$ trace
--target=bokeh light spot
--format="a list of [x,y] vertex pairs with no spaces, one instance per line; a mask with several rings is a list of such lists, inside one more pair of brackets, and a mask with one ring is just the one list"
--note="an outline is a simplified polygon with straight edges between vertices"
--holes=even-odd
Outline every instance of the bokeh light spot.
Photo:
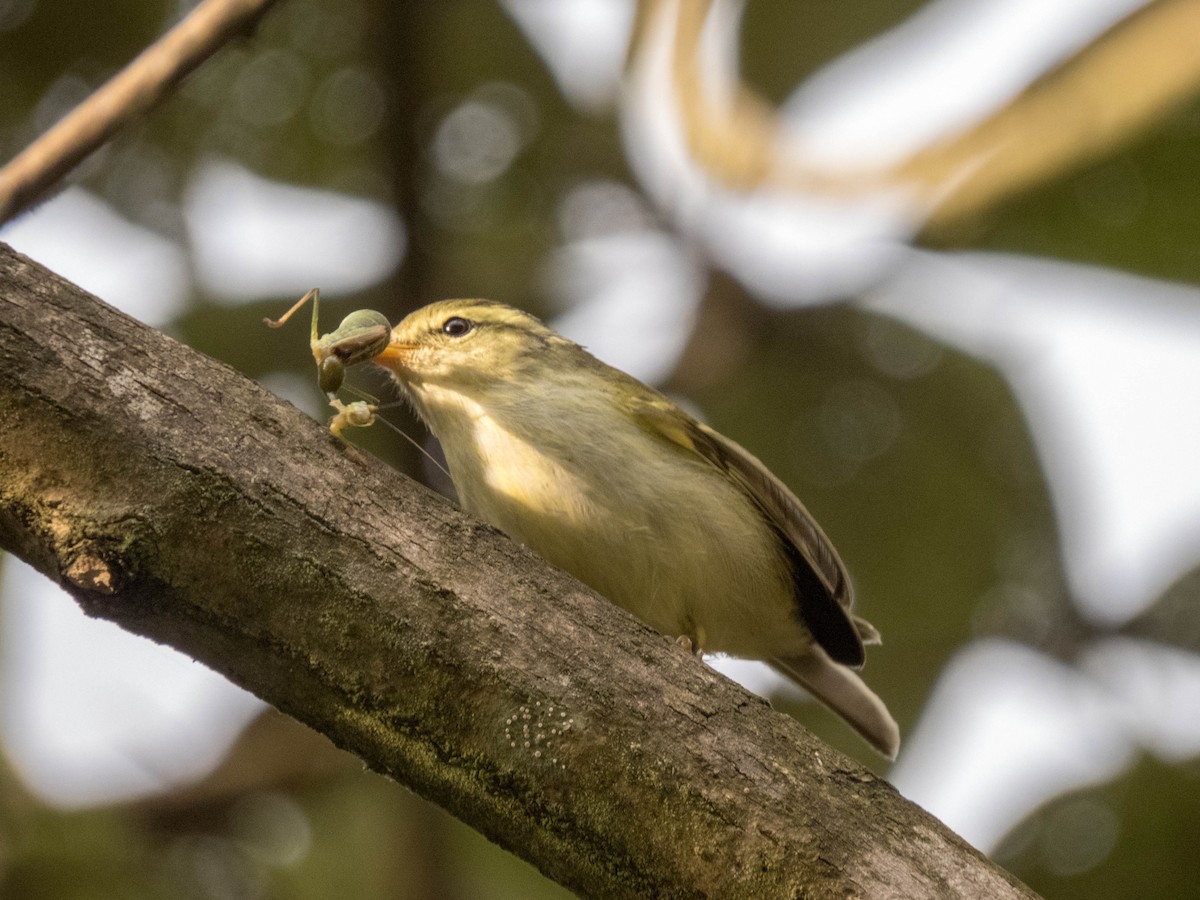
[[902,415],[893,396],[879,385],[869,381],[857,379],[840,383],[832,387],[818,411],[817,424],[826,444],[834,454],[857,464],[865,463],[880,456],[890,448],[901,430]]
[[1039,850],[1044,865],[1058,876],[1069,877],[1081,874],[1100,864],[1115,846],[1119,830],[1119,819],[1109,806],[1094,799],[1080,798],[1061,804],[1050,813],[1041,834]]
[[443,174],[457,181],[472,184],[484,184],[497,178],[511,165],[521,147],[520,133],[514,117],[505,109],[494,103],[471,98],[455,109],[441,122],[433,141],[433,154],[436,165]]
[[0,0],[0,32],[14,30],[23,24],[33,12],[36,7],[36,0]]
[[240,798],[230,811],[231,830],[243,847],[258,861],[271,866],[290,867],[302,861],[312,846],[312,828],[308,816],[298,803],[290,797],[276,792],[258,792]]
[[321,82],[313,99],[311,114],[313,125],[322,138],[337,146],[350,146],[360,143],[375,134],[382,123],[386,107],[384,93],[377,79],[363,68],[347,67],[335,72]]
[[270,126],[282,124],[294,116],[304,102],[309,80],[309,72],[299,55],[285,49],[270,49],[257,55],[247,63],[234,82],[233,93],[238,114],[248,123],[261,126]]

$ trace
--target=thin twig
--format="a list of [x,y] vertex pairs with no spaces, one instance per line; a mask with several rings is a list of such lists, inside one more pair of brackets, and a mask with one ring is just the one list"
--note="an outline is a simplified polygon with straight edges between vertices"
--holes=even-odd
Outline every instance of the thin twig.
[[0,225],[8,221],[40,199],[56,182],[127,123],[157,105],[177,83],[237,34],[248,32],[277,0],[203,0],[189,15],[0,170]]

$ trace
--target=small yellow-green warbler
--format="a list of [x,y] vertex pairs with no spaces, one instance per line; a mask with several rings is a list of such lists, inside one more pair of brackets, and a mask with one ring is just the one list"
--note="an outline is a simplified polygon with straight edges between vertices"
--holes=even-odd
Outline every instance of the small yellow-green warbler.
[[372,359],[390,372],[443,447],[461,504],[663,633],[689,639],[693,649],[765,660],[817,696],[886,756],[894,758],[899,745],[899,729],[882,702],[852,670],[864,664],[864,644],[879,643],[878,631],[852,613],[851,584],[837,552],[799,500],[750,453],[700,422],[653,389],[607,365],[522,311],[487,300],[449,300],[418,309],[388,333],[384,317],[368,312],[351,314],[338,330],[314,342],[314,353],[335,390],[344,366]]

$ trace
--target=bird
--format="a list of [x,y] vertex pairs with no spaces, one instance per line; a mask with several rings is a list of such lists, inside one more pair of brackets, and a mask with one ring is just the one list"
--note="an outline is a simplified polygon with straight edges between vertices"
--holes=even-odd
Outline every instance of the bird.
[[791,490],[751,453],[691,415],[660,392],[602,361],[526,312],[495,300],[458,299],[436,302],[412,312],[387,333],[373,318],[369,338],[340,329],[320,339],[324,355],[355,364],[369,359],[384,368],[441,445],[460,504],[665,635],[677,638],[694,651],[763,660],[808,691],[846,722],[883,756],[894,760],[901,740],[898,726],[884,704],[856,672],[865,661],[865,646],[881,643],[878,630],[853,612],[853,591],[846,567],[822,529]]

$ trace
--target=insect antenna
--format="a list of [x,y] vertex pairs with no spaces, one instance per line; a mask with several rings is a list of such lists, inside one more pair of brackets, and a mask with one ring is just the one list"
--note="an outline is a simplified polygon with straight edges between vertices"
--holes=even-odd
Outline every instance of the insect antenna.
[[[381,422],[390,428],[410,444],[451,481],[452,477],[444,465],[435,457],[419,442],[394,423],[380,415],[375,421]],[[347,383],[343,389],[370,403],[374,412],[406,405],[404,400],[397,400],[383,404],[377,403],[377,398],[366,392]]]

